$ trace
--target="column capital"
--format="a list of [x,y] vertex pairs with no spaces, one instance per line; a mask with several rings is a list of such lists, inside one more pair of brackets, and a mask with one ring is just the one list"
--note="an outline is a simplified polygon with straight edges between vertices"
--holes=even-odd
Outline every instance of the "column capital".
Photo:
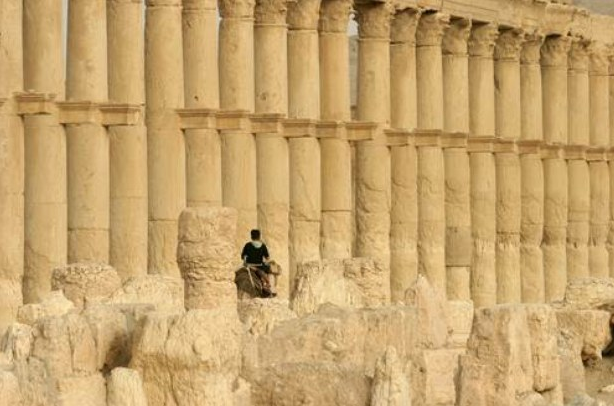
[[450,22],[450,16],[447,14],[437,12],[433,13],[429,13],[423,14],[419,21],[416,37],[418,47],[419,46],[441,46],[444,33]]
[[319,31],[324,32],[347,33],[349,20],[352,10],[353,0],[323,0],[320,7],[319,26]]
[[355,17],[358,23],[359,38],[363,39],[367,38],[374,39],[390,39],[391,24],[394,14],[394,7],[389,0],[384,2],[363,2],[355,4],[356,12]]
[[566,36],[550,36],[546,38],[541,49],[541,62],[542,66],[551,67],[566,67],[568,60],[568,53],[571,46],[571,38]]
[[393,43],[407,43],[415,45],[416,41],[416,32],[421,13],[420,10],[408,8],[407,9],[399,10],[395,13],[391,28],[391,39]]
[[220,15],[223,18],[253,18],[254,14],[255,0],[218,0]]
[[442,45],[443,49],[443,53],[449,55],[466,56],[468,52],[468,42],[471,31],[472,24],[470,20],[462,18],[452,20],[445,32]]
[[499,35],[498,25],[491,23],[487,23],[478,25],[474,24],[472,28],[468,44],[469,54],[474,57],[493,57],[496,41]]
[[256,0],[254,15],[256,24],[271,24],[284,25],[286,24],[287,8],[288,0]]
[[[211,10],[216,10],[217,6],[217,0],[183,0],[183,10],[186,11]],[[136,0],[136,2],[140,2],[142,0]],[[130,0],[133,1],[135,0]]]
[[584,38],[580,37],[574,37],[571,41],[568,56],[568,68],[571,70],[584,72],[588,71],[589,63],[589,49],[590,41]]
[[522,45],[525,40],[524,30],[517,28],[502,30],[496,42],[495,51],[495,59],[501,61],[519,61],[521,56]]
[[611,54],[611,50],[602,43],[594,41],[589,46],[590,70],[591,75],[597,75],[604,76],[609,74],[609,63]]
[[289,28],[293,30],[317,30],[320,10],[320,0],[298,0],[292,3],[289,3],[287,19],[288,19]]
[[536,32],[531,33],[527,33],[525,36],[524,41],[522,45],[521,56],[521,63],[527,65],[539,65],[541,56],[541,48],[543,44],[544,38],[543,34]]

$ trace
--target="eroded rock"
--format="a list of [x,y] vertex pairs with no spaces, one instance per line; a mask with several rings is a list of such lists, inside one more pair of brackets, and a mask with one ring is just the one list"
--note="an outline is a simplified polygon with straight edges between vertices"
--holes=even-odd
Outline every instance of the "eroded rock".
[[52,290],[62,290],[67,299],[73,302],[78,309],[82,309],[87,299],[94,299],[107,298],[121,287],[121,280],[115,269],[108,265],[102,264],[91,264],[77,263],[54,269],[52,279]]

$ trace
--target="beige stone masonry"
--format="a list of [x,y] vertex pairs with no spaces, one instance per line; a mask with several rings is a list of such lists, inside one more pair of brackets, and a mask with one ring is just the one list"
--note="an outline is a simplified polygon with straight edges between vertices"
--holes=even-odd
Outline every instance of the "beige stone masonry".
[[[391,219],[390,240],[391,260],[390,264],[391,274],[391,288],[393,301],[402,299],[406,290],[411,286],[417,277],[418,269],[417,238],[418,218],[417,193],[417,152],[414,145],[401,141],[403,145],[391,147]],[[392,22],[390,51],[391,63],[391,127],[397,129],[413,130],[417,124],[416,51],[416,31],[421,13],[415,9],[397,10]],[[402,132],[395,132],[398,137],[407,139]]]
[[[447,133],[461,133],[465,136],[460,138],[464,141],[459,145],[452,145],[444,150],[445,172],[445,185],[446,239],[445,243],[447,288],[447,295],[450,300],[468,300],[471,296],[470,290],[471,240],[471,217],[469,156],[467,152],[467,135],[469,131],[469,108],[468,55],[467,44],[471,30],[471,21],[464,19],[452,20],[443,38],[444,127]],[[460,139],[451,136],[451,140]]]
[[[417,145],[417,161],[418,165],[417,178],[418,204],[418,272],[427,277],[432,284],[442,291],[446,291],[446,275],[445,246],[446,240],[445,205],[445,166],[443,152],[437,136],[437,144]],[[444,86],[442,52],[442,41],[449,22],[449,16],[442,13],[424,13],[420,19],[416,35],[417,94],[418,98],[417,113],[417,126],[420,131],[426,130],[441,131],[444,127]]]

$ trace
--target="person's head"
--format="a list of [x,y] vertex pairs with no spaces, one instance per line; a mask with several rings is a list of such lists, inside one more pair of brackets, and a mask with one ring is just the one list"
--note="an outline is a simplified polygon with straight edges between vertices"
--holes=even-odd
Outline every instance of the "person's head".
[[250,233],[251,235],[251,239],[255,241],[260,240],[261,236],[261,234],[260,230],[256,229],[252,229]]

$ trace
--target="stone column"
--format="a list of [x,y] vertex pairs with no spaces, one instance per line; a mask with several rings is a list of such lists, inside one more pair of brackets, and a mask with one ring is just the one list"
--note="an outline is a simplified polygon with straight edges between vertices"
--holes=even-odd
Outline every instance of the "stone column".
[[[380,267],[388,273],[390,269],[390,223],[391,181],[390,154],[384,134],[380,133],[372,140],[359,143],[356,148],[356,256],[373,258]],[[379,123],[383,126],[389,126],[390,119],[390,30],[393,13],[393,6],[389,1],[380,3],[364,3],[356,5],[359,36],[358,63],[358,90],[357,115],[359,120]]]
[[[317,139],[305,137],[289,140],[290,177],[290,290],[293,286],[296,266],[301,261],[319,260],[320,256],[321,177],[320,156],[320,147]],[[318,34],[317,30],[320,4],[320,0],[300,0],[290,5],[288,13],[289,30],[288,35],[288,73],[289,99],[288,114],[290,118],[318,119],[320,112],[320,95]]]
[[[390,247],[391,251],[391,287],[392,301],[403,300],[406,290],[415,282],[418,270],[417,237],[418,210],[417,203],[417,158],[415,145],[391,147],[391,169],[392,183],[391,194],[392,198],[391,213]],[[406,9],[397,12],[392,23],[391,34],[392,41],[390,49],[391,55],[391,123],[392,128],[411,130],[417,127],[416,62],[415,36],[420,13],[416,9]]]
[[[259,134],[256,140],[257,154],[258,224],[263,234],[271,254],[284,270],[277,282],[278,295],[288,298],[289,288],[289,279],[288,275],[289,263],[288,253],[289,241],[289,165],[288,142],[278,134]],[[287,52],[286,0],[257,0],[255,11],[255,91],[256,96],[255,105],[256,113],[269,113],[286,114],[288,106]]]
[[[610,217],[608,241],[609,267],[610,277],[614,277],[614,161],[611,159],[609,163],[609,171],[610,201],[609,205]],[[609,118],[610,128],[609,137],[610,145],[614,147],[614,55],[610,55],[609,64]]]
[[[521,151],[520,163],[521,167],[521,255],[520,259],[522,302],[531,303],[543,303],[545,299],[545,285],[543,269],[543,257],[541,249],[543,230],[544,191],[543,170],[540,151],[535,148],[529,148]],[[543,41],[543,36],[536,34],[527,34],[521,54],[521,142],[529,145],[540,143],[543,138],[542,90],[540,59],[540,51]]]
[[[589,256],[588,252],[589,232],[590,198],[590,181],[588,164],[583,155],[577,154],[574,159],[568,158],[568,195],[567,260],[567,276],[568,280],[589,275]],[[587,41],[577,37],[571,44],[568,60],[568,83],[569,105],[568,111],[569,143],[572,147],[589,145],[589,134],[590,130],[589,115],[589,87]]]
[[[51,273],[54,268],[66,264],[67,257],[66,146],[65,132],[56,115],[36,115],[24,117],[25,137],[25,241],[23,291],[25,304],[39,302],[51,289]],[[63,13],[62,1],[39,0],[24,2],[24,88],[40,92],[56,94],[56,100],[62,100],[64,93],[63,31],[62,27]]]
[[185,146],[177,115],[175,109],[183,107],[184,99],[181,0],[147,0],[145,39],[145,63],[148,158],[149,241],[148,269],[150,273],[155,273],[179,276],[176,257],[178,218],[186,203]]
[[[219,0],[219,5],[221,17],[219,37],[219,54],[220,106],[222,110],[239,110],[254,111],[254,42],[253,38],[254,0]],[[257,226],[257,182],[256,145],[254,135],[248,132],[232,130],[222,132],[222,202],[224,206],[236,208],[238,212],[237,239],[237,246],[242,245],[249,236],[249,230]]]
[[[520,251],[521,221],[521,167],[518,152],[511,149],[495,153],[497,195],[496,218],[497,230],[496,253],[497,285],[497,303],[520,303],[522,299],[521,286]],[[502,142],[502,146],[510,145],[505,143],[519,140],[521,132],[521,89],[520,56],[525,33],[518,29],[509,29],[501,32],[495,48],[495,80],[498,85],[495,93],[496,135]]]
[[[66,129],[67,142],[68,198],[68,262],[82,262],[93,261],[106,263],[109,259],[109,215],[110,211],[109,190],[109,140],[105,128],[99,123],[69,124]],[[103,102],[108,99],[107,71],[107,45],[106,4],[105,0],[70,0],[68,4],[68,35],[66,97],[71,101]]]
[[[183,52],[185,83],[184,103],[186,108],[219,109],[218,57],[217,34],[218,18],[216,0],[183,0]],[[189,129],[184,131],[186,154],[186,197],[188,206],[220,206],[222,202],[221,140],[218,131],[214,129]]]
[[[148,214],[147,189],[147,130],[141,122],[134,126],[112,126],[108,128],[110,144],[110,263],[123,279],[147,273],[147,254]],[[127,0],[107,0],[107,11],[109,90],[109,100],[115,103],[125,103],[142,106],[145,100],[144,69],[143,5],[141,1]]]
[[[445,178],[446,258],[447,294],[448,300],[471,300],[470,275],[472,244],[471,233],[470,170],[467,148],[454,147],[444,149],[445,169]],[[469,133],[469,108],[468,53],[467,44],[471,28],[471,21],[464,19],[457,19],[452,21],[443,39],[444,129],[444,132],[452,134],[457,133],[465,135]]]
[[[471,215],[473,247],[471,274],[471,283],[472,298],[477,307],[496,305],[497,297],[497,282],[495,264],[496,224],[496,170],[493,152],[472,152],[470,156],[471,178]],[[494,24],[473,25],[469,43],[469,96],[470,118],[470,138],[483,137],[493,137],[495,133],[495,88],[493,55],[498,29]]]
[[[602,277],[609,276],[609,256],[606,246],[609,229],[609,215],[610,193],[608,163],[604,159],[604,154],[600,152],[597,159],[589,161],[590,177],[590,232],[589,255],[589,267],[591,276]],[[596,148],[601,151],[610,147],[609,108],[609,99],[608,58],[606,49],[599,44],[594,43],[591,49],[590,62],[590,144],[592,148]]]
[[23,38],[22,34],[23,4],[22,0],[2,0],[0,4],[0,51],[3,56],[0,60],[0,98],[7,98],[0,111],[0,222],[0,292],[0,336],[4,333],[6,327],[13,322],[19,306],[23,305],[22,292],[22,283],[24,264],[24,154],[23,125],[21,118],[17,114],[17,105],[12,97],[13,93],[23,91]]
[[[431,282],[442,291],[446,291],[445,244],[446,235],[445,206],[445,185],[444,180],[445,172],[443,152],[440,146],[427,146],[417,147],[418,161],[417,188],[418,192],[418,245],[419,273],[427,276]],[[446,28],[449,22],[449,16],[441,13],[429,13],[421,15],[416,36],[417,94],[418,99],[417,110],[418,131],[425,130],[441,131],[443,127],[444,106],[443,85],[442,40]]]
[[[563,158],[556,156],[549,156],[543,160],[544,172],[544,235],[542,246],[544,261],[545,287],[545,298],[547,302],[562,299],[567,282],[566,265],[566,243],[568,192],[568,180],[566,163]],[[567,144],[568,135],[567,116],[568,112],[567,79],[567,56],[570,46],[570,37],[550,36],[545,41],[541,51],[544,131],[544,141],[549,144]]]
[[[321,222],[321,254],[324,259],[347,258],[352,257],[353,230],[352,213],[352,180],[350,144],[346,140],[324,138],[320,140],[321,158],[322,217]],[[320,81],[321,119],[346,122],[351,120],[350,99],[349,48],[347,29],[352,6],[352,0],[324,0],[321,5],[319,27]]]

